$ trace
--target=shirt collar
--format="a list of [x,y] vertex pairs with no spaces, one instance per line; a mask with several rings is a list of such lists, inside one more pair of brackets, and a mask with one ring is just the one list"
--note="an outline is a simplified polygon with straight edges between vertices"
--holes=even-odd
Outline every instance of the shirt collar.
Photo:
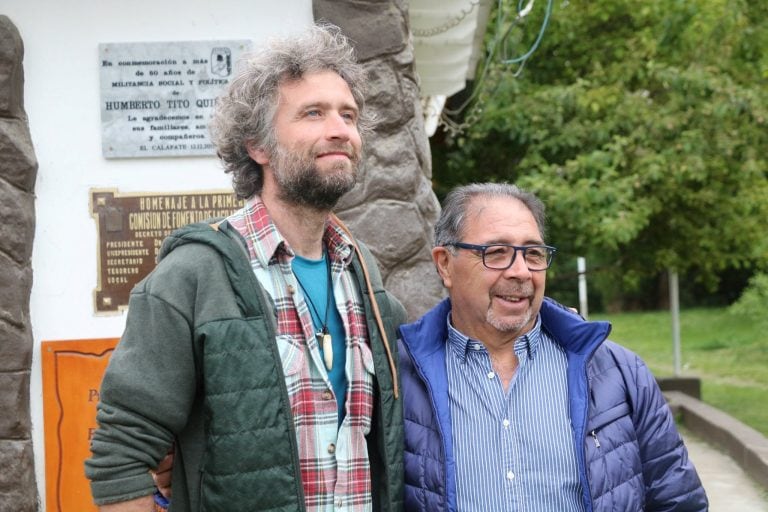
[[[252,252],[251,256],[257,258],[263,267],[282,261],[289,261],[294,257],[295,253],[273,222],[268,210],[259,196],[255,195],[246,201],[243,210],[243,216],[245,223],[245,237]],[[333,219],[329,218],[326,224],[323,241],[333,262],[346,266],[350,263],[354,252],[352,242],[347,235]]]
[[[467,336],[452,326],[451,321],[451,315],[449,314],[446,321],[448,329],[448,348],[461,363],[465,362],[468,352],[474,352],[487,351],[481,341]],[[541,342],[541,316],[537,315],[534,326],[529,332],[515,340],[514,347],[514,351],[520,360],[533,358]]]

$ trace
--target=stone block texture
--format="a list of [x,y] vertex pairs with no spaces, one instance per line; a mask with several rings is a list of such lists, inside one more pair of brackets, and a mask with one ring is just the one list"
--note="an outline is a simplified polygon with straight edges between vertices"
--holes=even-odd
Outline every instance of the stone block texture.
[[365,142],[365,156],[361,177],[355,189],[342,198],[337,208],[338,215],[362,241],[368,245],[378,261],[386,288],[400,299],[412,320],[418,318],[446,295],[431,260],[433,229],[440,207],[431,187],[431,160],[428,139],[425,134],[410,34],[407,4],[406,0],[313,0],[314,20],[336,24],[354,44],[359,61],[363,63],[368,73],[366,108],[372,111],[377,122],[374,132]]
[[0,409],[3,413],[0,421],[0,511],[29,512],[40,510],[36,486],[31,434],[29,383],[33,342],[29,317],[29,301],[32,282],[31,255],[35,224],[34,195],[37,167],[23,102],[23,45],[18,30],[7,16],[0,15],[0,217],[2,221],[0,225]]

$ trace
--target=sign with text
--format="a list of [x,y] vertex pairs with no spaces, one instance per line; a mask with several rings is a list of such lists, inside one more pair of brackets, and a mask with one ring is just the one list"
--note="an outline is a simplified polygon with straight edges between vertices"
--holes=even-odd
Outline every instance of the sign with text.
[[115,339],[104,339],[53,341],[42,341],[42,361],[45,455],[47,512],[96,512],[97,508],[93,503],[88,482],[84,474],[84,462],[90,455],[90,441],[96,426],[96,406],[98,402],[101,380],[111,354],[119,340]]
[[236,198],[231,191],[214,191],[179,193],[121,194],[114,190],[90,190],[91,212],[96,221],[98,229],[98,259],[97,286],[94,293],[96,313],[116,312],[127,307],[131,289],[154,268],[162,241],[174,230],[188,224],[228,216],[242,206],[242,201]]
[[101,96],[102,150],[105,158],[210,155],[216,154],[208,136],[208,124],[216,99],[229,82],[234,70],[234,64],[242,54],[252,48],[249,40],[219,40],[209,41],[143,43],[104,43],[99,45],[99,61]]

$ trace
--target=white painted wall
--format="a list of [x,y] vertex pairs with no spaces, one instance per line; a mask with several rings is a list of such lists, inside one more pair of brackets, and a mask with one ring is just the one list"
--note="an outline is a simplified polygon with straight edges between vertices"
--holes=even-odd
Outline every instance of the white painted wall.
[[298,30],[312,22],[312,0],[3,0],[1,10],[17,27],[24,42],[25,102],[32,139],[39,164],[36,191],[37,223],[32,261],[34,278],[31,300],[31,316],[35,346],[31,386],[31,404],[37,481],[41,500],[45,501],[44,447],[40,344],[42,340],[118,337],[124,328],[125,315],[95,316],[92,296],[97,277],[97,228],[89,210],[89,188],[115,188],[122,192],[188,191],[230,188],[230,182],[215,157],[152,158],[107,160],[102,157],[101,142],[98,44],[106,42],[138,42],[251,39],[257,45],[270,36]]

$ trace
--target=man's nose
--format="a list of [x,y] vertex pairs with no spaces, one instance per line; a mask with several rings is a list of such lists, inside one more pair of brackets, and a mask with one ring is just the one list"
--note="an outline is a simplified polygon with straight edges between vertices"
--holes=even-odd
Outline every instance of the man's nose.
[[503,271],[505,277],[518,279],[530,277],[531,272],[528,268],[522,251],[516,250],[512,265]]
[[329,115],[326,119],[326,136],[330,139],[337,139],[348,140],[352,134],[357,129],[354,123],[340,114],[336,113]]

